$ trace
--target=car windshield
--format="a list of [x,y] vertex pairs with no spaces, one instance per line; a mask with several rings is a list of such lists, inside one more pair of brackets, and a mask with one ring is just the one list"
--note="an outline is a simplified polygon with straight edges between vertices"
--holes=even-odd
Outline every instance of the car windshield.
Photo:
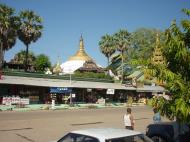
[[130,136],[119,138],[109,139],[105,141],[107,142],[152,142],[152,140],[143,134],[138,135]]
[[99,140],[95,138],[89,136],[78,134],[72,133],[68,133],[68,134],[59,140],[58,142],[99,142]]

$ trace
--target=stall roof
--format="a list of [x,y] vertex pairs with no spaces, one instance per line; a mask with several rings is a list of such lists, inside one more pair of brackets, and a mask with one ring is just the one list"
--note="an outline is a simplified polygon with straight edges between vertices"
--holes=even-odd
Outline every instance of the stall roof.
[[66,80],[56,79],[38,78],[27,77],[11,76],[3,76],[3,78],[4,79],[0,80],[0,84],[9,84],[26,85],[33,86],[52,87],[59,87],[78,88],[88,88],[107,89],[112,89],[129,90],[133,90],[139,92],[164,92],[164,88],[160,86],[152,86],[144,85],[144,87],[140,88],[136,88],[132,86],[126,87],[125,85],[118,83],[113,83],[95,82],[84,81]]
[[159,86],[152,86],[144,85],[144,87],[138,88],[135,90],[138,92],[164,92],[165,90],[163,87]]
[[51,87],[60,87],[77,88],[92,88],[109,89],[107,88],[113,89],[130,90],[136,90],[136,88],[134,87],[125,87],[125,85],[121,85],[120,83],[113,83],[95,82],[84,81],[68,80],[55,79],[39,78],[26,77],[10,76],[3,76],[3,80],[0,80],[0,84],[9,84],[26,85],[34,86]]

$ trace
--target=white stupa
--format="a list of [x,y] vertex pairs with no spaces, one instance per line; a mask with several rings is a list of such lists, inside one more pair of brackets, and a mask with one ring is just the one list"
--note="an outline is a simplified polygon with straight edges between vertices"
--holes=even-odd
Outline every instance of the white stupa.
[[87,62],[93,62],[92,58],[90,58],[87,54],[84,49],[84,45],[82,35],[81,36],[79,45],[79,49],[76,54],[68,59],[69,60],[61,64],[61,67],[64,74],[70,74],[75,73],[73,72],[80,68],[84,66],[83,65]]

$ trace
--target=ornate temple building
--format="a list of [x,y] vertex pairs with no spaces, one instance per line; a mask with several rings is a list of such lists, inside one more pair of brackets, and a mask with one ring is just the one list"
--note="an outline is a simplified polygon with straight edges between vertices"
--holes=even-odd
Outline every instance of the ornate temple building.
[[[143,72],[139,70],[134,72],[130,75],[127,78],[128,82],[128,86],[130,86],[143,87],[143,83],[145,85],[152,85],[154,84],[159,85],[163,85],[164,83],[165,82],[156,78],[151,75],[150,70],[145,68]],[[156,65],[158,64],[165,65],[165,61],[161,50],[162,46],[161,47],[159,36],[157,32],[156,37],[155,47],[151,58],[151,60],[152,64]]]
[[85,51],[84,46],[83,37],[81,36],[79,44],[79,49],[74,56],[72,56],[68,59],[69,60],[61,64],[61,67],[64,74],[71,74],[78,70],[83,72],[84,71],[101,72],[103,71],[102,68],[98,67],[91,57],[89,57]]

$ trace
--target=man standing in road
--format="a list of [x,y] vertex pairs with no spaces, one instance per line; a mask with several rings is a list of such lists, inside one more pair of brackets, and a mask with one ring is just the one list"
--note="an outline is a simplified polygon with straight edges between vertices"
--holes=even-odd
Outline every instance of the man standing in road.
[[126,129],[134,130],[134,119],[132,114],[131,113],[131,108],[127,108],[127,112],[124,116],[124,124]]

